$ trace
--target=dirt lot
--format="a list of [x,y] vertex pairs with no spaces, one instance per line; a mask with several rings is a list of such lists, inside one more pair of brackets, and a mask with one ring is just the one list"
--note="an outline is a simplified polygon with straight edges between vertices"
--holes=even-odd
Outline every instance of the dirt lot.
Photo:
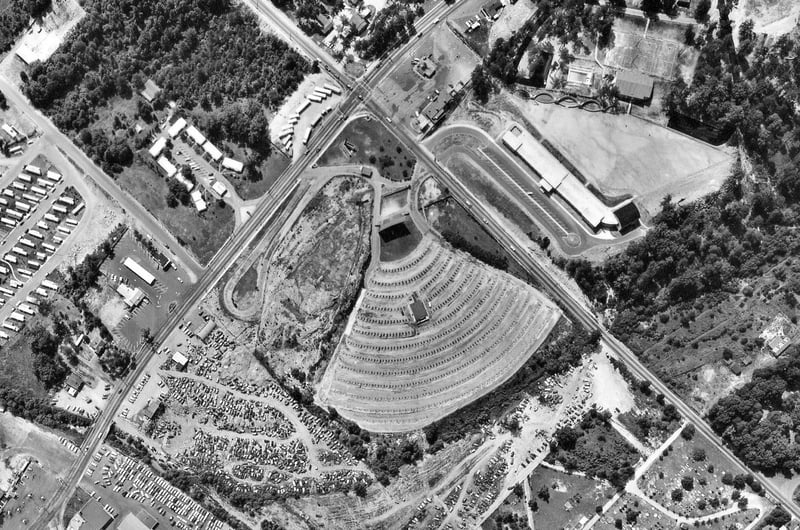
[[[491,28],[489,32],[489,43],[493,43],[500,38],[507,39],[520,28],[524,25],[527,20],[536,13],[537,8],[535,4],[532,0],[519,0],[514,3],[507,4],[502,10],[499,18],[491,24]],[[482,20],[482,24],[487,23]]]
[[369,189],[361,178],[344,177],[331,180],[311,202],[304,213],[261,270],[259,282],[262,295],[261,318],[259,337],[271,366],[279,375],[287,375],[294,367],[309,375],[320,358],[319,343],[332,325],[341,305],[355,295],[362,266],[369,255],[369,240],[371,220],[371,202],[361,203],[362,198],[369,198]]
[[796,27],[798,14],[800,14],[800,7],[795,0],[740,0],[732,11],[730,17],[737,25],[750,17],[755,23],[754,30],[758,34],[763,33],[774,36],[788,33]]
[[526,101],[519,101],[519,107],[548,140],[558,149],[604,194],[613,196],[632,193],[651,216],[658,212],[660,202],[666,194],[671,194],[674,200],[690,201],[718,189],[730,172],[732,156],[723,149],[715,148],[667,129],[630,116],[595,113]]
[[651,23],[645,32],[645,23],[644,19],[619,17],[614,22],[614,33],[613,48],[601,52],[605,55],[599,57],[602,63],[613,68],[634,69],[648,75],[669,80],[679,73],[687,83],[691,81],[700,51],[684,45],[685,27],[667,22]]
[[339,136],[340,140],[332,144],[321,156],[318,162],[318,166],[328,166],[358,164],[369,164],[377,166],[384,177],[394,181],[410,180],[416,164],[416,158],[411,153],[407,152],[394,135],[379,121],[367,118],[358,118],[348,123]]
[[52,2],[52,9],[41,22],[34,23],[31,29],[24,34],[20,40],[18,52],[29,55],[36,61],[46,61],[57,49],[66,35],[84,16],[85,12],[76,0],[57,0]]
[[[459,39],[447,25],[441,24],[420,39],[419,44],[398,61],[398,65],[376,90],[376,95],[385,97],[388,103],[392,119],[411,125],[415,119],[415,113],[428,103],[428,97],[436,96],[434,90],[439,90],[444,97],[458,82],[467,82],[475,66],[480,62],[480,58]],[[426,78],[415,71],[411,59],[430,57],[436,67],[435,74],[430,78]]]

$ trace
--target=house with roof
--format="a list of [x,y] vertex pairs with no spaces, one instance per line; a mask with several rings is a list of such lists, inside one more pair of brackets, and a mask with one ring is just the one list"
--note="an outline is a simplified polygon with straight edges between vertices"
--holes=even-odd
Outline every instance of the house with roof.
[[503,7],[502,1],[498,0],[493,0],[483,5],[480,12],[486,19],[491,20],[497,20]]
[[654,83],[652,78],[637,71],[631,70],[621,70],[617,72],[614,83],[618,91],[619,98],[623,100],[635,103],[648,103],[652,98]]

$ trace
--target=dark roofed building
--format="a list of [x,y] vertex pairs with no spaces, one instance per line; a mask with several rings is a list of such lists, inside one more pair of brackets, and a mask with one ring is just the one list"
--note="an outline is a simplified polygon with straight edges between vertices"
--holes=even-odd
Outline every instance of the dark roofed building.
[[481,14],[488,19],[492,20],[496,20],[499,16],[503,6],[502,2],[499,0],[493,0],[484,5],[481,10]]
[[349,19],[349,23],[352,27],[355,33],[358,34],[362,33],[366,29],[367,25],[366,20],[357,13],[354,12]]
[[75,397],[81,389],[83,385],[83,381],[75,373],[71,373],[65,380],[65,384],[67,391],[71,396]]
[[428,120],[429,120],[435,125],[444,117],[445,111],[450,100],[448,98],[438,97],[424,107],[422,112]]
[[161,401],[157,399],[152,399],[142,412],[142,418],[146,421],[150,421],[157,416],[161,409],[163,405]]
[[109,527],[112,521],[112,517],[107,513],[99,503],[93,500],[89,500],[79,511],[75,516],[78,520],[79,524],[78,528],[82,530],[103,530]]
[[639,72],[631,70],[621,70],[616,74],[615,84],[618,90],[620,99],[635,102],[646,102],[650,100],[652,96],[654,84],[652,78]]
[[622,232],[626,232],[639,226],[640,213],[637,208],[631,201],[614,211],[615,214],[619,222],[619,230]]
[[412,296],[412,300],[409,306],[409,308],[413,322],[417,325],[421,324],[429,320],[429,314],[424,302],[419,297],[416,292]]

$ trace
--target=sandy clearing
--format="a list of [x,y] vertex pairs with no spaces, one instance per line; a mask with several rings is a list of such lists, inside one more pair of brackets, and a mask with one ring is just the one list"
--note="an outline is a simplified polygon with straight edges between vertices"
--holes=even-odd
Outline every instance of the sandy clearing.
[[590,404],[614,413],[623,413],[634,408],[635,402],[633,397],[624,378],[617,369],[612,366],[607,354],[607,346],[603,344],[600,353],[593,356],[596,366],[594,373]]
[[718,188],[729,173],[732,156],[729,151],[713,147],[661,126],[631,116],[595,113],[520,100],[519,106],[550,142],[554,145],[594,184],[607,195],[614,196],[630,193],[640,198],[643,205],[651,214],[655,213],[664,194],[672,194],[674,199],[691,200]]
[[[772,36],[776,36],[788,33],[794,29],[800,21],[800,4],[795,0],[740,0],[729,16],[734,25],[738,29],[739,25],[747,19],[752,19],[754,23],[754,32],[759,33],[764,33]],[[733,31],[733,38],[738,46],[738,31]]]
[[55,0],[52,5],[52,11],[46,15],[41,24],[35,22],[31,29],[21,37],[16,52],[30,57],[34,60],[45,61],[55,52],[71,29],[85,16],[85,12],[76,0]]
[[6,448],[0,452],[0,459],[4,459],[13,455],[22,454],[30,455],[39,460],[48,471],[59,474],[67,470],[76,456],[59,442],[59,436],[52,432],[47,431],[29,422],[5,412],[0,414],[0,439],[5,440]]
[[[507,39],[516,31],[523,26],[526,21],[535,13],[536,7],[531,0],[519,0],[515,3],[505,5],[498,20],[493,23],[490,28],[488,42],[493,43],[499,38]],[[481,24],[487,24],[486,20],[481,17]]]

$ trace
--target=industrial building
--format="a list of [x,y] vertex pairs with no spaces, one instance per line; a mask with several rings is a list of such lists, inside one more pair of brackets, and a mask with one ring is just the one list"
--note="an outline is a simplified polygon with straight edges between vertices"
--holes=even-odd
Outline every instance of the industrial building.
[[574,210],[578,212],[586,223],[594,230],[602,228],[619,230],[619,221],[611,208],[607,206],[549,151],[529,133],[515,126],[504,134],[503,141],[508,148],[515,153],[539,175],[540,179],[539,184],[542,190],[547,193],[556,193],[564,199]]

